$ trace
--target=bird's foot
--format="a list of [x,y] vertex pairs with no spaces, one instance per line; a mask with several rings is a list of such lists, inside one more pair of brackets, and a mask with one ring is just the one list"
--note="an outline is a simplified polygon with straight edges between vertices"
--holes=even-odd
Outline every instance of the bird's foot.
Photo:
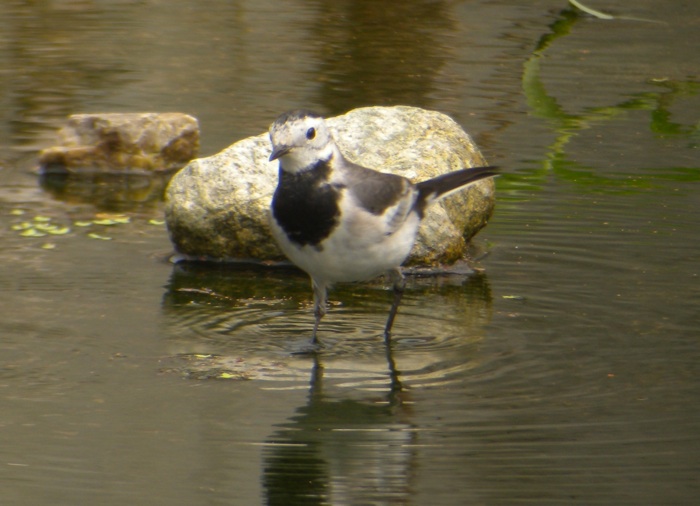
[[312,340],[300,346],[294,351],[293,350],[292,355],[313,356],[320,352],[325,346],[317,339],[312,339]]

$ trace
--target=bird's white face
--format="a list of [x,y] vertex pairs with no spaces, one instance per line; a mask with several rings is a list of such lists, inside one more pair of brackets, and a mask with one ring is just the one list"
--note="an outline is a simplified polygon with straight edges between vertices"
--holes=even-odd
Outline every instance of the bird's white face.
[[328,161],[334,153],[335,145],[323,118],[312,113],[301,111],[292,111],[281,116],[271,125],[269,133],[272,146],[272,153],[269,160],[280,159],[281,166],[284,171],[292,173],[300,172],[310,168],[320,161]]

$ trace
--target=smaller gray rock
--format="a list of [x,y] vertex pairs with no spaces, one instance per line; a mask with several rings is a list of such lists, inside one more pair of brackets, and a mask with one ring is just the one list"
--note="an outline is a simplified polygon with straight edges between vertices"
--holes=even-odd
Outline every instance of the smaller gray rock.
[[[212,157],[194,160],[174,176],[166,191],[166,220],[171,239],[178,253],[187,258],[226,260],[278,260],[283,258],[269,231],[269,207],[278,177],[278,161],[268,162],[271,150],[269,138],[267,133],[240,141]],[[346,157],[356,163],[382,171],[396,173],[415,181],[424,180],[454,170],[486,164],[477,147],[460,126],[444,114],[411,107],[363,107],[327,121],[335,140]],[[429,207],[410,258],[409,263],[429,264],[454,261],[464,256],[468,240],[486,224],[494,208],[494,182],[487,178]]]
[[180,113],[107,113],[103,114],[77,114],[69,117],[66,124],[58,133],[59,145],[42,151],[39,156],[40,171],[45,172],[74,172],[166,171],[180,169],[197,155],[199,147],[199,124],[194,117]]

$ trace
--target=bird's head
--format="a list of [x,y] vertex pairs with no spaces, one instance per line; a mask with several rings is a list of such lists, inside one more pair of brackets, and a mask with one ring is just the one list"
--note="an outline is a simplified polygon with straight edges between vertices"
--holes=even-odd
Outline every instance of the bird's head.
[[283,114],[277,118],[270,128],[269,133],[272,146],[272,152],[269,159],[271,161],[279,159],[281,168],[286,172],[295,173],[311,168],[319,162],[328,161],[333,155],[336,148],[327,125],[322,117],[309,111],[301,110],[295,110]]

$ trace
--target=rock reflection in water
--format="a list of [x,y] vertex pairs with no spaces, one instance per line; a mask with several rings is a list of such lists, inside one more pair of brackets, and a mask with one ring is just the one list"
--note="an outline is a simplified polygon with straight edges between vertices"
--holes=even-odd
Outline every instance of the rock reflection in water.
[[103,211],[119,212],[148,210],[152,211],[158,209],[161,204],[164,191],[172,174],[110,173],[86,173],[82,174],[52,173],[42,174],[39,181],[42,188],[54,198],[73,204],[90,204]]

